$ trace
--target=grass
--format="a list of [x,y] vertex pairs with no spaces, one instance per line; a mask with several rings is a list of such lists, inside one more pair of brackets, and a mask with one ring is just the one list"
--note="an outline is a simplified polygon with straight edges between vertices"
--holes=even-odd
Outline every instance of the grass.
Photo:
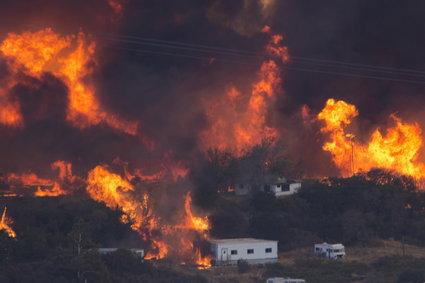
[[235,282],[258,283],[264,283],[267,278],[275,276],[304,278],[310,283],[339,282],[363,283],[376,282],[396,282],[399,275],[404,271],[410,268],[417,269],[425,260],[425,248],[416,246],[403,244],[393,240],[381,240],[362,246],[346,247],[347,256],[342,260],[337,260],[321,259],[314,256],[312,247],[305,248],[279,253],[279,260],[276,264],[260,265],[252,265],[247,273],[238,273],[238,266],[223,266],[215,267],[205,270],[186,269],[187,273],[200,275],[212,282],[229,283]]

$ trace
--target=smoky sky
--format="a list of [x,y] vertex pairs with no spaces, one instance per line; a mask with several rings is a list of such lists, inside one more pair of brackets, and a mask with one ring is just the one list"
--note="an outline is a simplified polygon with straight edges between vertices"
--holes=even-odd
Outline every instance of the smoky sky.
[[[113,11],[106,0],[72,1],[35,0],[31,1],[1,1],[0,24],[3,37],[8,32],[51,26],[63,33],[82,31],[91,35],[96,42],[96,69],[91,79],[96,87],[96,93],[105,109],[126,119],[140,122],[140,132],[157,143],[151,150],[137,137],[132,137],[101,125],[82,130],[76,129],[65,122],[66,87],[56,78],[47,73],[41,79],[25,78],[25,84],[17,85],[12,91],[21,102],[26,125],[25,129],[1,129],[3,155],[0,170],[36,170],[58,159],[69,160],[85,170],[99,163],[111,163],[117,156],[138,166],[159,161],[168,150],[179,160],[189,160],[201,150],[199,134],[210,125],[205,113],[204,101],[223,94],[230,84],[248,92],[261,63],[262,57],[223,56],[216,53],[174,49],[166,46],[153,46],[133,43],[133,39],[147,38],[234,49],[261,53],[268,39],[259,32],[264,25],[270,25],[275,32],[283,34],[291,56],[331,60],[408,69],[425,70],[425,40],[424,1],[383,1],[295,0],[269,1],[271,6],[266,11],[261,3],[268,1],[245,0],[225,1],[152,1],[132,0],[122,1],[124,8],[122,18],[113,21]],[[317,134],[317,125],[306,129],[299,114],[301,105],[307,104],[316,113],[322,108],[327,98],[332,97],[345,100],[358,106],[362,120],[360,127],[366,132],[387,121],[388,114],[398,112],[403,118],[424,121],[425,115],[422,110],[424,85],[326,74],[311,71],[319,66],[305,65],[293,60],[282,71],[284,93],[271,108],[274,126],[280,130],[290,149],[305,165],[306,175],[336,173],[328,155],[321,150],[322,137]],[[325,70],[339,73],[353,72],[333,65]],[[7,76],[7,69],[3,60],[0,64],[0,77]],[[38,87],[29,89],[27,84],[33,84]],[[209,63],[207,58],[217,59]],[[382,74],[366,73],[370,76]],[[192,56],[205,58],[188,58]]]

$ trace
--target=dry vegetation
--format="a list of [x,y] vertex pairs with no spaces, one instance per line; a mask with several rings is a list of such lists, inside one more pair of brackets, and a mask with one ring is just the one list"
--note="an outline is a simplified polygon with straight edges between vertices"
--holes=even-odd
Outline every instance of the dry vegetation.
[[[388,256],[395,256],[393,255],[401,256],[405,255],[420,258],[425,258],[425,247],[416,246],[402,243],[394,240],[377,240],[372,243],[365,245],[359,245],[351,247],[346,247],[346,257],[342,260],[347,261],[356,261],[368,264],[374,263],[377,259]],[[313,258],[313,247],[309,248],[302,248],[279,253],[279,262],[283,264],[293,264],[295,260]]]
[[[425,258],[425,247],[416,246],[404,244],[398,241],[392,240],[378,240],[370,244],[362,246],[360,245],[346,248],[347,256],[341,261],[345,263],[358,262],[371,266],[381,258],[391,256],[411,256],[417,258]],[[210,268],[209,270],[196,270],[184,268],[186,272],[193,275],[194,273],[205,277],[212,283],[243,282],[252,283],[265,282],[265,274],[267,267],[263,265],[252,265],[247,273],[239,273],[238,266],[223,266]],[[305,260],[309,260],[316,259],[311,248],[301,248],[279,253],[279,263],[288,266],[294,266],[296,261]],[[368,278],[361,280],[355,280],[356,274],[353,274],[353,279],[349,282],[370,282]]]

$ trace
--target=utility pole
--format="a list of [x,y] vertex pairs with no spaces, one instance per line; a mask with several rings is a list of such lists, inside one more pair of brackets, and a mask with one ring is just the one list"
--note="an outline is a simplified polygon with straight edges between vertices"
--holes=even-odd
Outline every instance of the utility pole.
[[351,159],[352,175],[353,177],[355,173],[354,164],[354,145],[353,140],[354,136],[351,140]]
[[351,150],[350,158],[351,172],[352,173],[351,176],[354,176],[355,172],[354,159],[354,140],[355,136],[352,134],[346,134],[345,136],[350,140]]

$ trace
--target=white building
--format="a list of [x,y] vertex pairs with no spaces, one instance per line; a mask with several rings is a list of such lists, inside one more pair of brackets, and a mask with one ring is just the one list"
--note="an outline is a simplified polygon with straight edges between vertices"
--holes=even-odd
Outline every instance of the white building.
[[284,278],[280,277],[273,277],[275,278],[270,278],[266,280],[266,283],[305,283],[307,282],[303,279]]
[[335,259],[343,258],[345,255],[345,249],[344,245],[340,244],[333,244],[324,243],[320,244],[315,244],[314,247],[314,251],[315,255],[316,255],[328,258]]
[[264,184],[259,184],[255,185],[251,184],[237,184],[235,187],[235,195],[241,196],[243,195],[247,195],[251,193],[256,190],[265,192],[270,193],[276,196],[286,196],[294,194],[298,192],[302,186],[301,182],[297,181],[288,181],[284,178],[278,178],[273,181],[268,182]]
[[252,264],[271,262],[277,261],[278,255],[278,241],[247,238],[241,238],[237,239],[227,239],[211,240],[211,249],[214,256],[215,265],[220,265],[237,264],[238,260],[242,260]]
[[299,182],[295,182],[297,183],[274,183],[269,185],[265,185],[265,190],[266,192],[270,192],[276,196],[286,196],[294,194],[298,192],[301,187],[301,183]]

